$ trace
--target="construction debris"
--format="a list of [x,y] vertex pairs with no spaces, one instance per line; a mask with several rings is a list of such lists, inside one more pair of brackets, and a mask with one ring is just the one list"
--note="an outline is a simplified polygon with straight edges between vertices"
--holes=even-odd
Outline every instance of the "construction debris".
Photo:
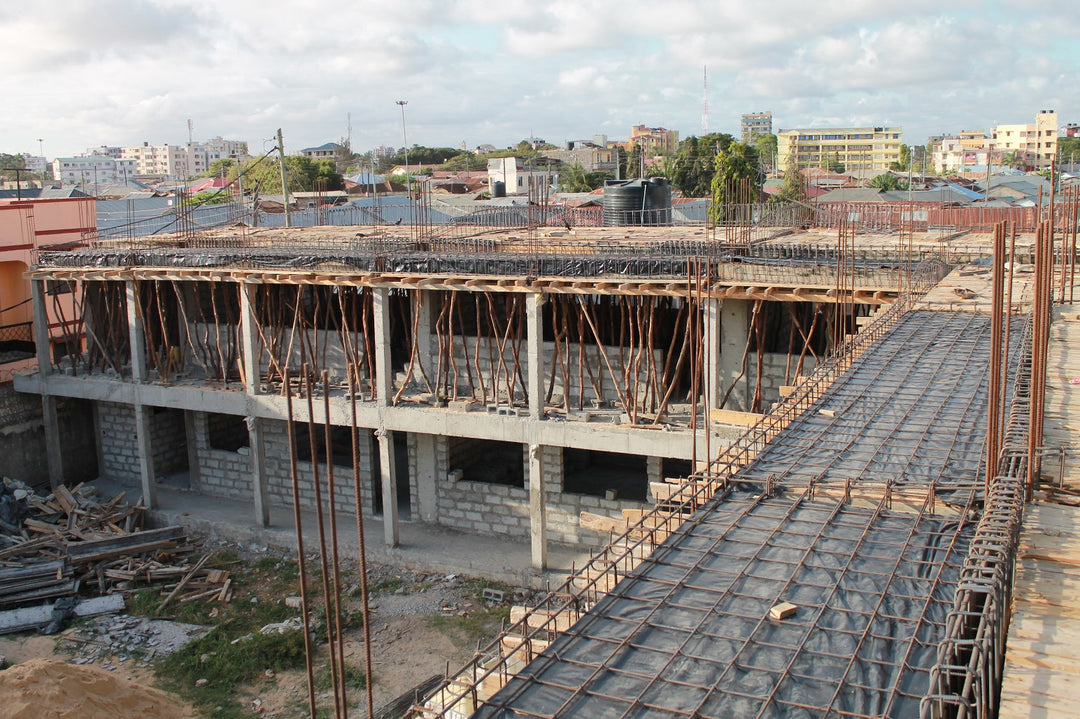
[[[158,607],[159,611],[172,601],[182,602],[213,598],[223,602],[231,599],[232,589],[228,571],[203,567],[212,555],[206,554],[193,566],[189,563],[193,550],[183,527],[175,526],[156,529],[142,529],[145,507],[124,502],[124,492],[103,503],[95,500],[95,490],[82,484],[69,488],[61,486],[45,497],[24,484],[5,478],[0,486],[0,607],[92,592],[102,596],[131,591],[139,587],[159,583],[167,597]],[[19,628],[43,624],[47,618]]]

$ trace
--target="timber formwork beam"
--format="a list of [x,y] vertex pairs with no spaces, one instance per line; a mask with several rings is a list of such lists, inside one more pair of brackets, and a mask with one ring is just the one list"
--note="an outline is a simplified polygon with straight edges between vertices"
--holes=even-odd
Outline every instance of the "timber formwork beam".
[[[338,273],[334,272],[153,268],[55,268],[32,270],[25,275],[32,280],[109,281],[204,281],[261,284],[293,284],[400,289],[418,289],[486,292],[596,295],[619,295],[689,297],[690,291],[684,280],[638,280],[570,279],[551,277],[470,276],[462,275],[433,276],[409,273]],[[837,288],[820,285],[733,284],[714,282],[702,294],[703,298],[807,302],[836,302]],[[892,304],[898,295],[895,288],[841,290],[850,303],[873,305]]]

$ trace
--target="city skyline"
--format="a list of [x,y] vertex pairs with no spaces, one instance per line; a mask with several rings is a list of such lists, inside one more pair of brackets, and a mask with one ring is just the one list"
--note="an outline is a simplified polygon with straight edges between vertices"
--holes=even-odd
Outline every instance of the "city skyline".
[[743,4],[674,2],[662,6],[637,1],[533,4],[513,1],[491,6],[411,0],[372,10],[313,1],[299,9],[274,1],[204,5],[185,0],[75,2],[51,0],[40,10],[0,8],[0,34],[10,51],[5,71],[10,101],[0,112],[4,151],[37,153],[42,144],[47,158],[70,156],[101,144],[186,144],[191,118],[196,142],[214,136],[248,141],[253,155],[273,146],[274,131],[283,128],[287,152],[340,139],[350,132],[355,151],[402,143],[400,100],[405,99],[410,142],[431,146],[507,146],[534,135],[555,144],[599,134],[624,140],[633,125],[664,126],[688,136],[703,133],[703,67],[708,67],[708,130],[738,134],[741,113],[771,109],[775,128],[900,125],[906,144],[924,144],[928,135],[1030,120],[1040,109],[1055,109],[1062,126],[1080,116],[1080,95],[1069,80],[1080,64],[1071,39],[1080,34],[1080,22],[1061,1],[1015,11],[988,2],[960,12],[919,0],[885,10],[853,2],[834,2],[808,13],[800,3]]

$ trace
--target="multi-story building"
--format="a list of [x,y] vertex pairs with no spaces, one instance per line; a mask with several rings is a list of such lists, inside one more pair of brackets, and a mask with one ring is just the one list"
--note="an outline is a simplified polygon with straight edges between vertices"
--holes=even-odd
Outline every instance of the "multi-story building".
[[55,158],[52,163],[53,179],[64,185],[78,185],[85,188],[120,183],[136,174],[136,161],[132,159],[118,159],[102,156],[91,156],[87,157]]
[[1052,110],[1042,110],[1036,115],[1034,124],[1014,125],[999,125],[995,127],[990,138],[995,149],[1004,154],[1014,154],[1028,167],[1036,169],[1049,167],[1056,157],[1058,128],[1056,112]]
[[679,132],[660,127],[656,128],[639,125],[632,127],[628,142],[629,146],[637,145],[641,147],[646,157],[661,154],[669,154],[675,151],[679,142]]
[[179,178],[197,174],[194,170],[194,163],[190,162],[188,150],[184,145],[152,145],[145,143],[140,146],[122,148],[122,158],[136,161],[136,174],[141,175],[157,176]]
[[558,173],[543,167],[537,168],[528,168],[522,158],[510,157],[501,157],[488,160],[488,171],[489,186],[495,194],[496,183],[500,182],[507,195],[528,193],[530,184],[538,187],[545,185],[555,186],[558,182]]
[[785,167],[793,154],[799,168],[824,167],[837,162],[843,165],[846,173],[860,177],[870,177],[887,171],[891,163],[900,161],[901,127],[853,127],[847,128],[781,129],[777,132],[778,146],[778,167]]
[[599,146],[590,142],[572,142],[568,148],[553,150],[542,150],[540,153],[542,157],[560,161],[565,165],[579,165],[587,172],[615,172],[618,162],[618,149]]
[[208,171],[213,162],[222,159],[247,156],[247,143],[242,141],[226,140],[218,136],[204,143],[190,143],[183,145],[151,145],[147,142],[140,146],[118,148],[122,158],[136,161],[136,174],[143,175],[179,178],[187,178],[204,174]]
[[306,148],[299,150],[298,154],[309,158],[313,160],[322,160],[327,159],[334,160],[340,147],[337,143],[332,142],[328,142],[319,146]]
[[745,144],[752,144],[757,137],[772,134],[772,118],[771,111],[750,113],[741,115],[741,141]]

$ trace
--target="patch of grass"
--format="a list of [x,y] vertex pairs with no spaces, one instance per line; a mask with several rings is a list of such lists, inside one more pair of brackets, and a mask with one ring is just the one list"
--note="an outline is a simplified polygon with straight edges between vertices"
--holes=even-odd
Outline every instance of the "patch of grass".
[[484,602],[484,590],[489,589],[502,592],[505,600],[509,600],[515,591],[510,585],[501,582],[479,578],[470,578],[465,580],[464,586],[477,601]]
[[[363,668],[346,663],[344,669],[344,674],[346,689],[351,690],[362,690],[366,688],[366,677]],[[328,661],[322,664],[316,671],[315,678],[315,685],[317,690],[322,691],[328,691],[332,690],[332,680],[329,663]]]
[[[304,665],[304,643],[302,631],[298,629],[279,634],[245,633],[244,620],[234,619],[223,622],[208,634],[161,660],[155,668],[168,687],[190,701],[209,715],[217,717],[247,716],[250,712],[236,703],[235,694],[238,686],[253,681],[267,669],[282,671]],[[199,679],[208,679],[209,683],[202,687],[194,686]]]
[[471,613],[465,616],[437,616],[431,618],[430,625],[447,635],[460,646],[475,646],[476,641],[495,636],[509,618],[510,612],[510,606],[498,606]]
[[[392,594],[399,590],[407,587],[408,583],[403,578],[397,577],[393,577],[379,580],[368,585],[368,590],[369,596],[381,594]],[[359,589],[356,593],[359,594]]]

